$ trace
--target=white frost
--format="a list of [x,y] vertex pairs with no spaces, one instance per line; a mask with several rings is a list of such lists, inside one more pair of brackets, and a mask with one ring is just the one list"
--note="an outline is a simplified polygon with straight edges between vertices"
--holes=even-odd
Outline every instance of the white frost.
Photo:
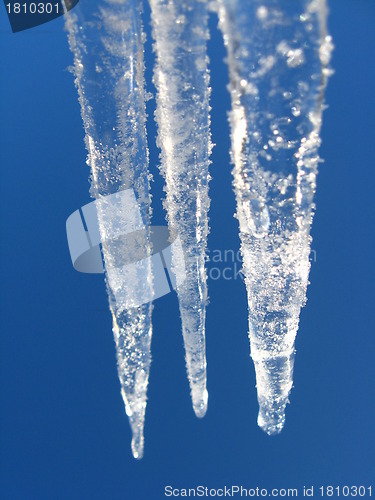
[[151,357],[150,346],[152,329],[151,320],[151,303],[129,309],[125,307],[125,298],[135,290],[152,286],[151,267],[131,276],[131,280],[117,263],[126,250],[121,243],[108,237],[115,227],[125,233],[126,229],[121,227],[121,212],[111,213],[105,209],[105,196],[127,189],[134,190],[145,230],[143,241],[137,241],[150,254],[149,234],[151,207],[149,188],[144,81],[143,43],[144,37],[140,15],[141,8],[138,2],[119,0],[91,0],[80,4],[66,15],[66,28],[68,32],[70,47],[74,55],[74,72],[86,135],[85,140],[88,153],[88,164],[91,169],[91,193],[94,198],[101,200],[98,211],[98,219],[103,249],[108,294],[113,318],[113,332],[117,350],[118,370],[122,393],[133,434],[132,449],[135,459],[143,456],[143,432],[146,404],[146,395]]
[[161,150],[161,170],[166,182],[166,205],[169,227],[179,235],[184,253],[187,279],[177,290],[181,316],[187,368],[194,410],[197,416],[201,417],[205,414],[207,406],[205,341],[205,315],[207,292],[205,262],[208,228],[207,214],[209,207],[208,187],[209,177],[208,167],[211,147],[209,125],[209,76],[207,68],[206,40],[208,36],[206,2],[197,0],[186,1],[176,0],[150,0],[157,61],[154,78],[158,93],[156,119],[159,128],[158,143]]
[[[207,244],[209,199],[208,191],[211,144],[207,44],[207,5],[216,6],[228,54],[232,108],[230,116],[234,186],[248,299],[251,354],[255,366],[259,406],[258,424],[269,434],[280,433],[285,421],[285,409],[293,382],[294,344],[298,328],[300,311],[305,302],[309,271],[310,228],[313,217],[324,88],[331,71],[328,66],[333,43],[326,31],[326,0],[300,0],[296,2],[277,0],[219,0],[215,3],[202,0],[150,0],[156,57],[154,76],[157,93],[158,144],[161,150],[161,169],[166,185],[165,206],[171,233],[179,236],[179,245],[173,245],[168,258],[175,270],[188,374],[194,410],[197,416],[204,417],[207,407],[205,339],[207,291],[205,261]],[[144,36],[140,15],[141,3],[134,0],[92,0],[81,3],[66,15],[66,25],[74,58],[74,70],[86,135],[85,139],[91,171],[91,193],[97,200],[129,188],[134,191],[140,211],[139,225],[145,230],[137,241],[147,256],[151,254],[150,232],[151,204],[149,186],[144,80],[143,44]],[[143,455],[143,431],[150,360],[151,324],[151,303],[129,309],[125,299],[134,288],[152,293],[152,269],[132,267],[130,277],[118,264],[125,250],[120,240],[106,238],[121,226],[121,209],[112,214],[99,208],[98,215],[111,311],[122,393],[133,434],[132,449],[136,459]],[[177,271],[183,265],[186,273],[183,280]]]
[[[232,142],[233,173],[248,301],[251,354],[255,366],[259,407],[258,425],[269,434],[280,433],[285,421],[285,409],[293,382],[294,343],[298,328],[300,311],[305,302],[309,271],[310,231],[314,208],[313,199],[316,183],[323,97],[332,44],[331,38],[326,34],[326,8],[324,0],[302,0],[297,3],[271,0],[218,0],[220,24],[228,52],[232,106],[230,118]],[[245,92],[250,80],[257,91]]]

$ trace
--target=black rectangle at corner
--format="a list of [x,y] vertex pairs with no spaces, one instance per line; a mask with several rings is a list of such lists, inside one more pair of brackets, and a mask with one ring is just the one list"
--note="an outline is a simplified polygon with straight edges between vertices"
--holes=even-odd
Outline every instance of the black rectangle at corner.
[[4,0],[4,4],[13,33],[26,30],[53,20],[59,17],[77,5],[80,0],[48,0],[26,1]]
[[65,4],[66,8],[68,11],[70,10],[78,4],[79,0],[62,0]]

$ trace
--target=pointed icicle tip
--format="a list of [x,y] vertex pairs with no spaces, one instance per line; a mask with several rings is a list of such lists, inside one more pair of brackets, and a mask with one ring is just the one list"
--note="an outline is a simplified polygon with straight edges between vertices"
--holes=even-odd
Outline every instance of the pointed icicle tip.
[[195,413],[195,415],[199,418],[203,418],[205,415],[207,411],[208,401],[208,394],[207,389],[205,389],[200,393],[198,397],[197,397],[193,394],[192,398],[193,400],[193,409]]
[[143,426],[139,425],[136,428],[132,429],[132,437],[131,446],[133,457],[138,460],[142,459],[143,458],[144,450],[144,445]]
[[279,434],[284,427],[285,423],[285,409],[288,399],[286,398],[283,402],[279,403],[280,406],[278,407],[274,404],[260,404],[257,423],[260,428],[266,433],[270,436]]

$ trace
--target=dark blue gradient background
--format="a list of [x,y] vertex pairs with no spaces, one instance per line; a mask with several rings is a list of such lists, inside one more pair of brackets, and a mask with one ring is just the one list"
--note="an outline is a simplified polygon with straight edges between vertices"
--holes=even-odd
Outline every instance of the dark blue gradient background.
[[[312,265],[307,306],[303,309],[298,337],[294,384],[285,428],[281,435],[269,439],[256,425],[257,407],[254,371],[248,353],[246,296],[243,280],[209,280],[210,304],[207,311],[207,342],[209,409],[203,421],[194,416],[190,402],[176,297],[174,293],[155,302],[152,358],[145,432],[145,457],[135,462],[130,453],[130,431],[119,389],[107,299],[102,276],[82,275],[72,269],[66,241],[65,220],[73,211],[90,201],[83,128],[72,74],[67,69],[72,61],[61,19],[19,34],[12,35],[4,7],[0,8],[1,72],[1,189],[0,494],[0,499],[119,499],[140,500],[164,498],[164,485],[179,487],[241,485],[248,487],[279,488],[328,485],[370,485],[374,479],[375,371],[374,285],[375,81],[375,3],[370,0],[331,0],[329,26],[336,45],[332,65],[336,71],[327,88],[321,154],[325,161],[320,168],[313,233],[316,261]],[[226,116],[229,106],[223,44],[212,17],[209,47],[212,75],[212,125],[214,148],[210,193],[212,198],[210,250],[238,249],[239,244],[229,160],[229,133]],[[163,185],[157,172],[158,154],[155,144],[155,125],[149,122],[151,168],[154,174],[155,224],[164,223],[160,200]],[[147,42],[148,87],[151,92],[151,38]],[[147,103],[151,119],[156,102]]]

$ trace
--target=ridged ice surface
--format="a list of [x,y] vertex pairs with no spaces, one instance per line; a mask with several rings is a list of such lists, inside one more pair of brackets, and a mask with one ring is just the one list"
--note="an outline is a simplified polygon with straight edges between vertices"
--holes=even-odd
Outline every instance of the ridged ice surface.
[[[88,153],[88,164],[91,169],[91,194],[96,199],[128,189],[134,191],[145,229],[143,240],[138,243],[149,252],[150,248],[148,229],[150,224],[150,204],[147,149],[145,123],[146,119],[144,83],[143,36],[139,2],[123,0],[88,0],[81,3],[66,15],[66,28],[68,32],[70,47],[74,55],[74,70],[86,135],[85,140]],[[118,370],[126,410],[133,433],[132,448],[134,457],[141,458],[143,453],[143,432],[150,361],[151,323],[151,304],[128,308],[128,299],[134,290],[152,286],[151,270],[143,269],[139,276],[136,272],[129,278],[125,269],[118,262],[127,249],[118,241],[109,239],[116,233],[121,234],[121,221],[126,220],[129,214],[125,206],[112,211],[98,209],[99,227],[103,243],[103,252],[110,306],[113,317],[113,332],[117,350]],[[100,207],[106,206],[104,200]]]
[[310,230],[314,210],[313,197],[315,192],[323,99],[332,44],[326,30],[326,6],[324,0],[218,0],[220,24],[227,49],[232,105],[230,116],[234,186],[236,197],[244,270],[248,299],[251,355],[255,366],[259,407],[258,425],[269,434],[279,433],[285,424],[285,409],[293,382],[294,343],[298,327],[301,307],[305,304],[309,272]]
[[207,213],[209,208],[208,186],[209,178],[208,168],[211,147],[209,127],[209,77],[207,67],[206,41],[208,36],[206,2],[197,0],[150,0],[154,43],[157,61],[154,73],[154,81],[157,88],[157,102],[156,121],[158,125],[158,144],[161,150],[161,171],[165,179],[166,189],[165,207],[167,211],[169,227],[179,235],[184,252],[187,279],[177,288],[185,348],[187,368],[194,410],[197,416],[201,417],[205,414],[207,406],[205,342],[205,312],[207,296],[205,257],[208,229]]

